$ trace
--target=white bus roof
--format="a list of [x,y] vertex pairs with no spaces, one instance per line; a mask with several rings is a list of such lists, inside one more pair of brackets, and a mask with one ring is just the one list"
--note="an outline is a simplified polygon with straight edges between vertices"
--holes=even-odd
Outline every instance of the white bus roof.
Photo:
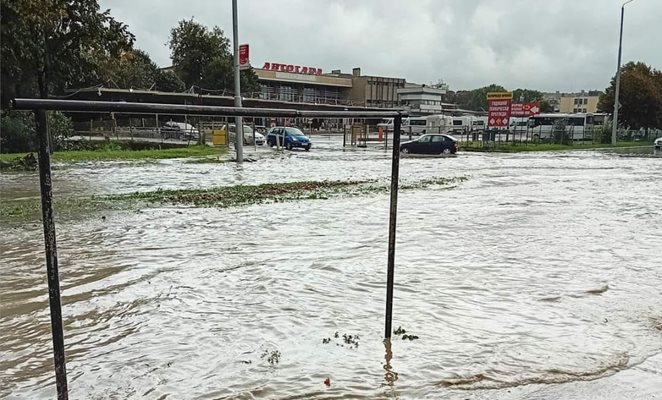
[[531,117],[532,118],[559,118],[578,117],[582,117],[595,115],[597,114],[591,113],[547,113],[543,114],[538,114]]

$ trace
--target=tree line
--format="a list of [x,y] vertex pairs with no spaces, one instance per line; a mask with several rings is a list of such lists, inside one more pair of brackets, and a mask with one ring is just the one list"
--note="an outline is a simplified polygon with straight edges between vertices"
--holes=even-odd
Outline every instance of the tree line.
[[[626,129],[655,128],[662,128],[662,72],[642,62],[630,62],[622,66],[619,100],[619,125]],[[448,91],[443,101],[457,104],[459,108],[477,111],[486,111],[488,107],[486,96],[488,92],[502,92],[507,91],[502,85],[493,84],[472,90]],[[541,91],[526,89],[514,89],[513,94],[513,102],[541,102],[541,112],[554,112],[554,105],[545,100]],[[611,80],[609,85],[600,96],[597,109],[598,112],[613,114],[615,93],[616,75]]]

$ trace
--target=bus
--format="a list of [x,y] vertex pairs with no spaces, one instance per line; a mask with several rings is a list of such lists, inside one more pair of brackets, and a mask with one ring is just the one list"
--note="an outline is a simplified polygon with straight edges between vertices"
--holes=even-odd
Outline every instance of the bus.
[[529,118],[529,125],[530,131],[534,138],[547,139],[552,138],[555,133],[563,132],[568,135],[570,139],[577,140],[592,139],[594,127],[602,125],[606,119],[600,118],[595,118],[594,113],[579,113],[575,114],[557,113],[551,114],[539,114]]

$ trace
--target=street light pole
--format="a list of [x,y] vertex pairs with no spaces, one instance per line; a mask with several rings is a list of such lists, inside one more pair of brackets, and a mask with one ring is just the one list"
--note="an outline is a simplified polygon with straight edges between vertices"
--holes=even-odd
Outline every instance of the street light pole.
[[612,135],[611,141],[612,145],[616,145],[617,138],[618,120],[618,115],[620,104],[619,105],[620,85],[621,68],[622,46],[623,27],[624,15],[624,9],[625,5],[635,0],[629,0],[623,3],[621,10],[620,29],[619,41],[618,58],[618,63],[616,75],[615,95],[614,108],[613,118]]
[[[237,107],[242,107],[241,91],[240,84],[240,66],[239,53],[238,28],[237,5],[237,0],[232,0],[233,33],[234,59],[234,82],[235,92],[234,105]],[[243,122],[241,116],[236,116],[235,119],[236,132],[235,137],[236,160],[238,164],[243,162]]]

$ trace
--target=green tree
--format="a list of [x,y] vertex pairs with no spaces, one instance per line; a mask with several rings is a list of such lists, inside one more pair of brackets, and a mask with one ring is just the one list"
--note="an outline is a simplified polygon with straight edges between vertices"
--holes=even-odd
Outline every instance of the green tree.
[[114,83],[121,88],[126,88],[149,89],[155,84],[156,78],[159,71],[158,67],[151,59],[147,53],[138,49],[124,53],[117,64],[117,70],[112,76]]
[[168,92],[181,92],[186,89],[185,84],[182,80],[174,71],[170,71],[158,70],[155,79],[155,84],[154,89],[159,91]]
[[134,37],[128,30],[126,25],[114,19],[107,10],[101,13],[97,0],[14,0],[2,2],[0,8],[1,21],[2,95],[4,105],[7,99],[16,96],[31,96],[37,94],[44,98],[50,93],[60,92],[66,88],[99,83],[106,67],[132,47]]
[[[637,129],[642,127],[647,128],[657,128],[662,127],[662,72],[651,67],[641,62],[630,62],[621,67],[620,97],[619,122],[622,126]],[[611,84],[600,97],[597,109],[602,112],[613,113],[614,109],[615,87],[616,76],[611,79]]]
[[[209,28],[191,19],[179,21],[178,25],[171,29],[169,44],[174,68],[187,87],[195,86],[217,92],[234,92],[234,76],[233,57],[229,41],[219,27]],[[251,68],[240,73],[242,92],[247,93],[259,91],[257,77]]]
[[513,91],[513,102],[538,102],[543,100],[543,93],[539,91],[535,90],[525,89],[518,88]]
[[469,91],[458,91],[456,94],[456,100],[459,107],[465,109],[477,111],[485,111],[488,109],[487,98],[487,92],[506,92],[505,88],[499,85],[492,84],[487,86]]

